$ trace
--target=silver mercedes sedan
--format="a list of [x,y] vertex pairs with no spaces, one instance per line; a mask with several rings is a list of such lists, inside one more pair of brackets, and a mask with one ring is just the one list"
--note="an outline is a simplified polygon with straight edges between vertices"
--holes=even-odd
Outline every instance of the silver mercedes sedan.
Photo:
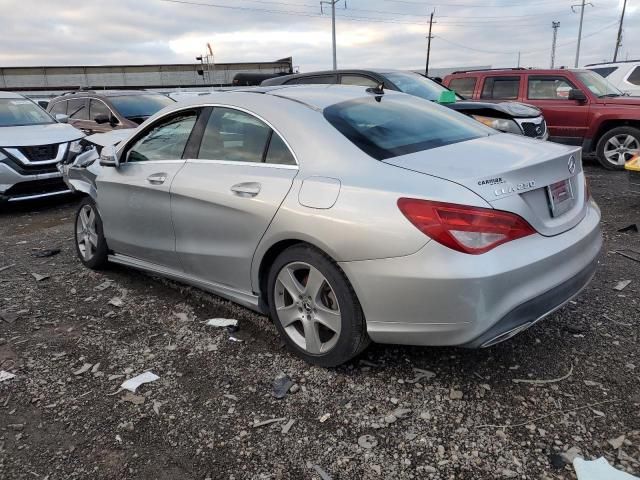
[[599,209],[589,195],[582,166],[580,149],[497,132],[449,109],[408,95],[376,88],[303,85],[217,93],[167,107],[145,122],[117,146],[103,147],[100,159],[101,168],[78,211],[76,223],[77,252],[82,263],[94,269],[112,262],[152,272],[204,289],[270,316],[290,349],[315,365],[336,366],[354,357],[372,341],[384,343],[486,347],[512,337],[565,304],[588,284],[594,273],[601,244]]

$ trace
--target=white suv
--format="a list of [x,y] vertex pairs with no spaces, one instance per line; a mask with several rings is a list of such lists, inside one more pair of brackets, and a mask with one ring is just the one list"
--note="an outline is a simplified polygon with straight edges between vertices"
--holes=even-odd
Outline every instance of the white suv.
[[58,195],[69,192],[55,165],[64,160],[68,152],[70,143],[83,137],[83,133],[70,125],[66,124],[67,115],[53,117],[34,102],[16,93],[0,92],[0,203],[21,201]]
[[640,60],[633,60],[631,61],[611,62],[585,65],[587,68],[599,74],[622,91],[632,96],[640,96]]

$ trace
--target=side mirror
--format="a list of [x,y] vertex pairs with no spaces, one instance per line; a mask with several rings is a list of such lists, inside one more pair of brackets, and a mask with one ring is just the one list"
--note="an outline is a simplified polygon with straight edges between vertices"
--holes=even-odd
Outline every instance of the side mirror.
[[103,124],[110,123],[110,120],[109,115],[105,114],[98,114],[92,119],[98,124]]
[[68,115],[64,114],[55,114],[55,118],[58,123],[68,123],[69,117]]
[[578,89],[571,89],[569,92],[568,99],[580,102],[585,102],[587,101],[587,97],[585,93],[582,90]]
[[116,147],[114,146],[105,146],[102,150],[100,157],[100,165],[106,167],[113,167],[117,169],[120,165],[119,158],[117,154]]

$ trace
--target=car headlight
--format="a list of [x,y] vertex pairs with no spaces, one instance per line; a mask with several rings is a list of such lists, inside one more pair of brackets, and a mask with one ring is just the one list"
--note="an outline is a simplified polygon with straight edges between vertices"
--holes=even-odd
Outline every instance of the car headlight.
[[479,115],[473,115],[473,118],[482,123],[494,129],[507,133],[511,133],[521,135],[523,134],[523,131],[515,121],[508,119],[481,116]]

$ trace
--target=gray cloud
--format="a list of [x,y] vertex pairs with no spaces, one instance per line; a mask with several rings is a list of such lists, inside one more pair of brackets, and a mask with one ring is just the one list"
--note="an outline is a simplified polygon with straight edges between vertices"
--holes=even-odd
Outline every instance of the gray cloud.
[[[303,70],[323,69],[331,66],[330,17],[318,18],[319,8],[315,0],[287,0],[264,2],[244,0],[193,0],[197,2],[246,8],[239,10],[170,3],[157,0],[0,0],[3,16],[3,33],[0,42],[0,66],[35,65],[155,63],[191,62],[209,40],[213,44],[218,62],[270,60],[293,55],[295,64]],[[437,6],[431,64],[435,67],[470,65],[516,66],[517,51],[521,51],[521,65],[545,67],[549,64],[552,19],[561,21],[558,41],[557,64],[573,66],[579,16],[570,12],[571,0],[538,0],[529,2],[497,0],[482,3],[483,8],[472,8],[473,0],[453,0]],[[424,65],[426,46],[426,15],[433,8],[416,3],[385,0],[349,0],[347,9],[338,9],[338,58],[340,67],[386,66],[400,68],[420,68]],[[581,63],[611,60],[622,0],[599,0],[586,11]],[[631,26],[638,23],[640,6],[628,9],[621,57],[640,58],[640,33]],[[305,14],[310,16],[287,15],[276,11]]]

